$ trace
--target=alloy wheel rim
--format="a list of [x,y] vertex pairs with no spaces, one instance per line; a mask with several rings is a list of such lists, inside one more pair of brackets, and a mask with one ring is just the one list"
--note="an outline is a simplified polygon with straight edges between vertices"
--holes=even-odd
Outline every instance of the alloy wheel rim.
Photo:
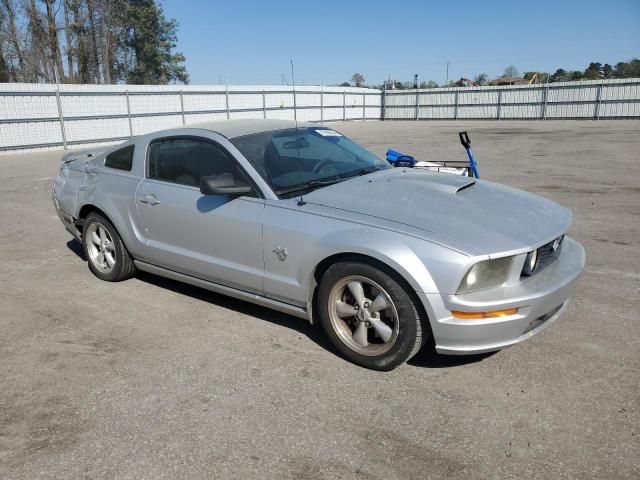
[[389,351],[393,346],[398,338],[399,322],[397,310],[388,293],[378,284],[372,280],[363,276],[348,276],[343,278],[334,285],[329,294],[328,304],[330,321],[334,330],[342,342],[349,348],[357,353],[368,356],[379,356]]
[[87,235],[87,247],[89,259],[98,270],[104,273],[108,273],[112,271],[116,264],[115,257],[115,249],[112,238],[105,226],[98,222],[94,222],[89,225]]

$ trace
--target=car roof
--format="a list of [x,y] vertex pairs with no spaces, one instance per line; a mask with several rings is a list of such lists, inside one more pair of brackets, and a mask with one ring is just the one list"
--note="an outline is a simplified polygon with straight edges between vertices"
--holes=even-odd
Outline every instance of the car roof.
[[[296,122],[289,120],[267,119],[234,119],[215,121],[189,125],[181,128],[192,129],[203,129],[215,132],[227,138],[233,138],[263,132],[296,128]],[[306,122],[298,122],[297,127],[305,127],[320,126],[316,123]]]

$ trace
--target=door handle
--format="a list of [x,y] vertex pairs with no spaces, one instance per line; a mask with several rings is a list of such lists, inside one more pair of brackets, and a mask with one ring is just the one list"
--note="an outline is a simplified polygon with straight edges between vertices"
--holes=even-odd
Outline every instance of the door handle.
[[150,195],[145,195],[139,198],[139,202],[147,204],[151,206],[155,206],[161,202],[152,194],[148,194]]

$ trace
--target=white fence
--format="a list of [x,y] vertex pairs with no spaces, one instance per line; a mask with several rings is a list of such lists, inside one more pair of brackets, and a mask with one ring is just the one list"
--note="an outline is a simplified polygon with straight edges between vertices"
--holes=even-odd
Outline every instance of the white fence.
[[640,118],[640,79],[589,81],[518,86],[446,88],[382,92],[375,89],[307,86],[296,87],[294,96],[292,87],[268,86],[199,86],[63,85],[27,84],[0,84],[0,154],[9,152],[77,147],[99,143],[112,143],[155,130],[219,119],[234,118],[279,118],[326,122],[349,120],[409,119],[416,120],[445,119],[583,119]]
[[418,120],[435,119],[587,119],[640,118],[640,79],[623,79],[619,80],[587,81],[515,86],[442,88],[419,90],[387,91],[384,96],[384,119],[414,119]]
[[330,121],[380,119],[382,98],[379,90],[356,88],[299,86],[295,88],[295,99],[292,87],[268,86],[172,86],[100,85],[60,85],[30,84],[0,84],[0,154],[9,152],[77,147],[99,143],[111,143],[156,130],[213,120],[232,118],[271,118],[326,122]]

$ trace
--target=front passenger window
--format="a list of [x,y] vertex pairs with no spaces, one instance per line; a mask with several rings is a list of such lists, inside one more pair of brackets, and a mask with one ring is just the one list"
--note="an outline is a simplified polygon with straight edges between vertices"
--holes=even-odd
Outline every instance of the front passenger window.
[[235,160],[222,148],[209,141],[186,138],[179,138],[155,141],[150,144],[148,160],[148,178],[184,185],[198,187],[200,183],[200,179],[205,176],[233,175],[236,181],[244,178]]

